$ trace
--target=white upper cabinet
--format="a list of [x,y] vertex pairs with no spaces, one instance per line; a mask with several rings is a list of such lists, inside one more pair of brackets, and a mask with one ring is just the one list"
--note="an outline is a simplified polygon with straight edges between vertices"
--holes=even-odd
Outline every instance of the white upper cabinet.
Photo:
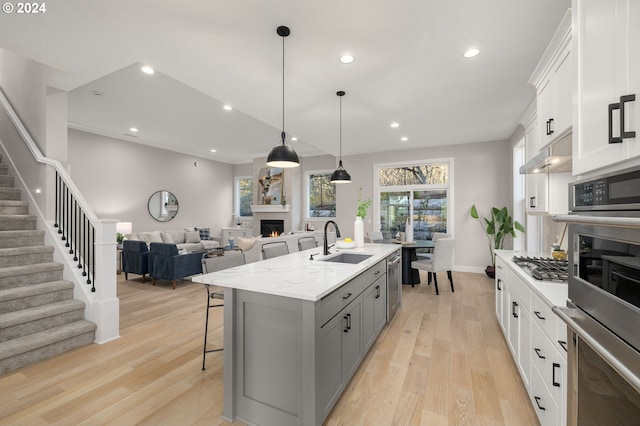
[[571,52],[571,11],[568,10],[536,68],[529,79],[529,83],[535,85],[537,96],[536,100],[537,104],[538,136],[537,150],[541,149],[555,141],[567,135],[572,129],[572,107],[573,79],[574,71]]
[[636,0],[573,0],[573,23],[574,33],[573,50],[577,66],[576,93],[576,105],[574,117],[573,152],[573,175],[583,174],[640,156],[640,36],[640,3]]

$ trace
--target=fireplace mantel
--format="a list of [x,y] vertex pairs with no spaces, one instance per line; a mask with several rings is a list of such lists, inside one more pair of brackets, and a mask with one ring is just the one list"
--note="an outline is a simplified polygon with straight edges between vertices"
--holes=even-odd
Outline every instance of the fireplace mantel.
[[290,213],[290,204],[282,205],[278,204],[272,205],[268,205],[252,205],[250,206],[253,213]]

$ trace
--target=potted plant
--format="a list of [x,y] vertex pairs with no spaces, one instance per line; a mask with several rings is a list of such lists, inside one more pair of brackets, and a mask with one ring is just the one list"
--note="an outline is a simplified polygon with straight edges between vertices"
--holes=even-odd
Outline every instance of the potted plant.
[[495,278],[495,249],[503,249],[504,240],[507,235],[512,235],[515,239],[516,235],[516,230],[525,233],[525,228],[517,221],[513,221],[512,217],[509,213],[506,207],[499,209],[494,206],[491,210],[491,220],[483,216],[484,225],[480,219],[475,204],[471,206],[470,217],[477,219],[483,230],[487,238],[492,262],[485,270],[486,274],[491,278]]
[[357,216],[361,217],[364,220],[366,216],[367,211],[371,205],[372,204],[372,200],[371,199],[363,200],[362,199],[361,195],[362,187],[359,188],[358,197],[358,201]]

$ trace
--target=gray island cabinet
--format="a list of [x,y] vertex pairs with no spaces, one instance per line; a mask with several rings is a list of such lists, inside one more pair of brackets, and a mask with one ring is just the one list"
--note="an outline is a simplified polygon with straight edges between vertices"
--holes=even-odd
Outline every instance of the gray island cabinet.
[[387,257],[398,250],[392,245],[370,244],[347,252],[372,255],[358,264],[351,264],[323,261],[319,255],[311,261],[308,256],[321,250],[313,249],[197,277],[193,281],[224,286],[224,418],[230,421],[237,419],[256,425],[320,425],[328,415],[387,321]]

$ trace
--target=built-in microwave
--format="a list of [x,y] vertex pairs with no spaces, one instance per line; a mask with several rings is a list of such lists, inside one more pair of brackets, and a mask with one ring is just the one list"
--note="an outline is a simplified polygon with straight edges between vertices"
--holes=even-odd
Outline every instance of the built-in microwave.
[[570,198],[570,206],[569,210],[575,213],[593,211],[640,211],[640,167],[619,172],[601,176],[595,179],[584,180],[576,182],[571,185]]

